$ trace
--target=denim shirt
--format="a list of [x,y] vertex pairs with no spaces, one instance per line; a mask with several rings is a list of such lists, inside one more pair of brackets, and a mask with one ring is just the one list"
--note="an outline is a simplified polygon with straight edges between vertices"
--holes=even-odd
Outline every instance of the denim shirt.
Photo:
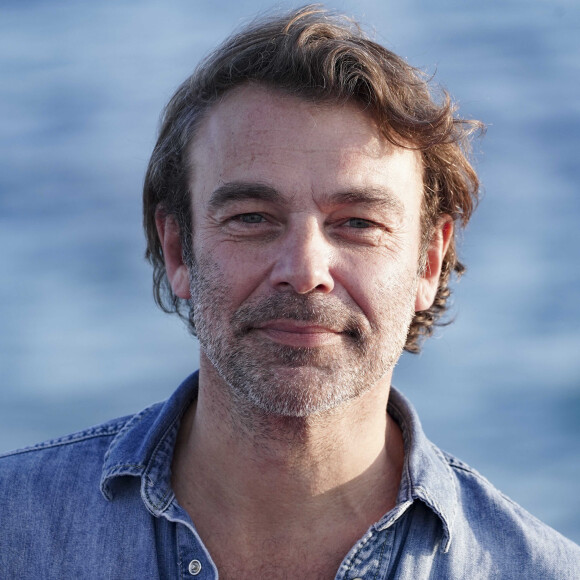
[[[168,401],[151,406],[135,416],[115,420],[76,434],[4,455],[0,459],[0,579],[31,579],[56,580],[86,578],[123,580],[132,579],[189,579],[208,580],[218,578],[218,571],[187,513],[180,507],[170,486],[170,467],[181,415],[198,394],[196,373],[185,380]],[[580,548],[532,516],[501,493],[473,469],[441,451],[426,439],[414,409],[399,392],[392,388],[388,411],[401,427],[405,446],[405,460],[397,505],[369,529],[344,557],[335,579],[503,579],[580,579]]]

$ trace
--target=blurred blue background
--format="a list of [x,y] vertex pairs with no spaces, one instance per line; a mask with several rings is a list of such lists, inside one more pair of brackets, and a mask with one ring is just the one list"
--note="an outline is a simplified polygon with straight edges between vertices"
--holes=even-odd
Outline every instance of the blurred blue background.
[[[155,309],[141,228],[140,187],[162,107],[200,58],[235,28],[273,4],[259,0],[247,2],[137,1],[3,1],[0,7],[0,237],[0,451],[30,444],[130,412],[164,398],[197,366],[198,348],[179,321]],[[404,355],[394,381],[418,407],[426,432],[437,444],[472,464],[515,500],[560,531],[580,542],[580,504],[577,500],[580,465],[580,308],[577,291],[580,280],[580,210],[578,153],[580,149],[580,5],[573,0],[404,0],[329,1],[329,6],[359,18],[376,39],[430,73],[458,99],[464,116],[479,118],[489,126],[487,135],[475,148],[486,195],[464,238],[461,253],[470,270],[455,290],[455,322],[428,342],[421,356]],[[286,8],[299,5],[284,1],[275,6]]]

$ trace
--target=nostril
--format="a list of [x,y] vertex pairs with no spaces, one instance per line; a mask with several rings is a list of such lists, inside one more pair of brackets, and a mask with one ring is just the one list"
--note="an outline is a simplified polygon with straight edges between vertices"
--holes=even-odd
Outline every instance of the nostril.
[[319,271],[315,272],[295,271],[288,274],[275,280],[274,285],[280,290],[290,289],[299,294],[306,294],[314,291],[323,292],[330,292],[334,287],[334,282],[332,276],[329,271]]

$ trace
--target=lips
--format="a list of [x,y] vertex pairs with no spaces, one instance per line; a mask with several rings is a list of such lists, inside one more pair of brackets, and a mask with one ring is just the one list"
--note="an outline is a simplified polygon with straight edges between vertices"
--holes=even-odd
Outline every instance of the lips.
[[289,332],[302,333],[338,333],[342,331],[330,327],[313,322],[307,321],[288,319],[279,319],[275,320],[272,320],[256,325],[256,328],[263,329],[272,329]]
[[278,293],[262,299],[250,301],[244,304],[235,312],[230,321],[235,336],[240,339],[252,333],[258,334],[277,342],[299,346],[320,346],[346,339],[350,342],[358,343],[362,341],[365,326],[363,315],[335,299],[310,295],[302,295]]
[[313,347],[322,346],[335,343],[341,339],[342,332],[338,330],[307,321],[303,321],[286,319],[277,319],[261,323],[253,327],[255,331],[278,343],[299,347]]

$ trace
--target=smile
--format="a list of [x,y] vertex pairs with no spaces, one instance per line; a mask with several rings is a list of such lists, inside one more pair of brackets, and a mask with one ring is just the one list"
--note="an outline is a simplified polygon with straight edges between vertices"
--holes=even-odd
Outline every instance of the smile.
[[341,340],[342,332],[327,327],[303,321],[290,320],[286,319],[270,321],[254,328],[255,331],[273,341],[285,345],[299,347],[317,347],[335,344]]

